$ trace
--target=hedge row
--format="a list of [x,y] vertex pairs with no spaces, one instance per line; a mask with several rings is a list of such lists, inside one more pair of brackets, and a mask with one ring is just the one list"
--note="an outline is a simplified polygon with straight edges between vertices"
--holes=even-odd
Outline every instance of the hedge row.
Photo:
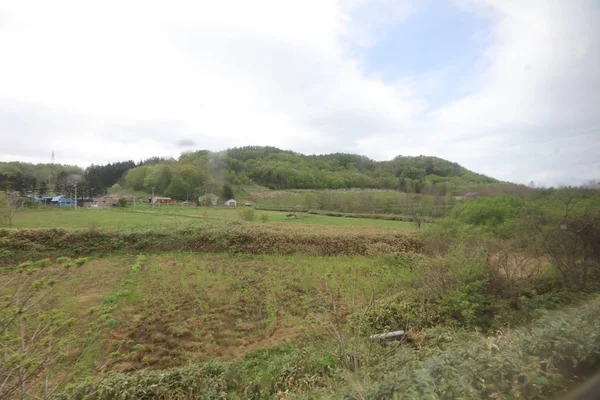
[[176,230],[131,231],[75,229],[28,229],[6,230],[0,240],[0,265],[17,262],[34,254],[61,255],[88,255],[118,251],[131,251],[142,252],[180,250],[185,251],[214,252],[226,251],[257,254],[283,254],[302,253],[314,255],[338,255],[342,254],[365,255],[373,255],[383,253],[422,252],[422,244],[416,235],[392,230],[365,228],[339,228],[300,226],[271,226],[234,222],[224,223],[206,224],[180,228]]

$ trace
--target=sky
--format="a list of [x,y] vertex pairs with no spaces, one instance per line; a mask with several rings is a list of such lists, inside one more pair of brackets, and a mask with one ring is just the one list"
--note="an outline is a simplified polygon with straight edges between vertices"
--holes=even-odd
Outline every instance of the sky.
[[217,151],[247,145],[270,145],[307,154],[339,152],[358,153],[377,160],[388,160],[398,155],[431,155],[457,162],[470,169],[506,181],[544,185],[578,184],[600,176],[600,3],[596,0],[218,0],[162,1],[145,0],[65,1],[0,0],[0,161],[49,162],[54,150],[56,163],[85,166],[154,156],[177,157],[181,152],[202,149]]

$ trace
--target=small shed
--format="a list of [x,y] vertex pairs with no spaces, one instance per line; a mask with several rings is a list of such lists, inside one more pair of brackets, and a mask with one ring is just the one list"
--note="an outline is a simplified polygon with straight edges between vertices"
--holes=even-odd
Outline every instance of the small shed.
[[237,203],[236,200],[232,199],[230,199],[226,201],[225,204],[226,207],[237,207]]

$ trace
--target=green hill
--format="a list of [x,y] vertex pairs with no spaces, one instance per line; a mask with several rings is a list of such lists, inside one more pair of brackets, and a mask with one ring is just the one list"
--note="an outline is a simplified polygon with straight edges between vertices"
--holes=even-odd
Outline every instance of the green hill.
[[[50,191],[70,193],[74,184],[73,174],[79,174],[77,185],[82,196],[90,196],[104,193],[115,184],[124,189],[151,192],[153,187],[156,193],[179,199],[191,199],[205,193],[224,195],[231,193],[229,186],[258,185],[273,189],[345,189],[352,188],[397,190],[408,193],[424,193],[433,195],[462,194],[467,191],[488,188],[501,188],[500,192],[506,192],[507,186],[523,187],[502,182],[490,177],[470,171],[456,163],[432,156],[398,156],[389,161],[376,161],[361,155],[341,153],[318,155],[307,155],[272,147],[248,146],[217,152],[204,150],[182,153],[178,159],[168,159],[156,157],[137,162],[131,160],[103,165],[92,165],[84,170],[76,166],[54,165],[51,172]],[[47,184],[50,164],[0,163],[0,190],[17,190],[23,192],[45,193],[48,189]]]

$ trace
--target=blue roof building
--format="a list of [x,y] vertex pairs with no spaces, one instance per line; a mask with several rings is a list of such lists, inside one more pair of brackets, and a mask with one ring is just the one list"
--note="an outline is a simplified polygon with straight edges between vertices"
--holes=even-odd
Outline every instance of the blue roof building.
[[57,205],[60,207],[76,207],[76,200],[70,197],[69,197],[62,195],[58,195],[60,196],[56,196],[51,199],[51,204],[53,205]]

